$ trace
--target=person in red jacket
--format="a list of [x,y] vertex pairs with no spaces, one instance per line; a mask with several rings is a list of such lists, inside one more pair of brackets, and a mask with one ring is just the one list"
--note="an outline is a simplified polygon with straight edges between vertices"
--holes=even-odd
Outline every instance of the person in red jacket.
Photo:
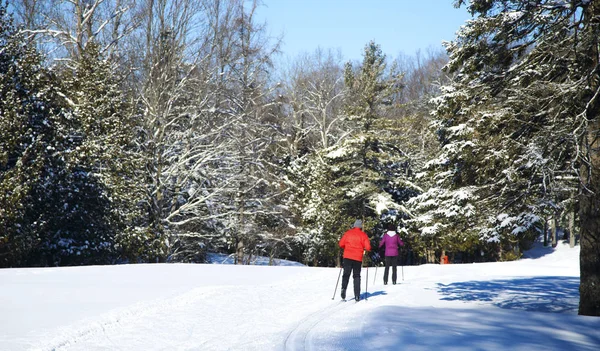
[[360,276],[364,251],[370,251],[371,249],[370,241],[365,232],[362,231],[362,220],[356,220],[352,229],[347,231],[340,240],[339,245],[344,251],[343,256],[343,275],[341,291],[341,298],[346,299],[346,291],[349,281],[350,274],[352,273],[353,279],[355,300],[360,301]]

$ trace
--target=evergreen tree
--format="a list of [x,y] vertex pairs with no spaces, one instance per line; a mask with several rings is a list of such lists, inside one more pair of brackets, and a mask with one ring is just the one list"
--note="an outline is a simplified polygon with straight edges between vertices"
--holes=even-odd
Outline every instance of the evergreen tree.
[[365,46],[362,65],[355,68],[349,63],[345,66],[345,83],[348,90],[345,114],[352,127],[351,134],[346,140],[327,151],[326,157],[341,199],[346,198],[343,207],[347,215],[357,217],[371,217],[375,219],[385,210],[395,210],[405,215],[405,209],[400,204],[415,195],[415,186],[409,181],[412,176],[412,169],[409,156],[400,149],[403,131],[402,122],[393,115],[397,94],[400,89],[400,76],[393,67],[388,70],[385,56],[377,44],[370,42]]
[[323,151],[313,154],[307,154],[294,160],[288,167],[286,175],[286,181],[292,195],[288,200],[293,213],[297,214],[297,233],[294,239],[295,244],[301,248],[303,261],[307,264],[311,264],[315,266],[330,266],[341,263],[336,261],[339,251],[338,242],[345,229],[348,229],[355,219],[342,211],[343,198],[339,198],[339,192],[334,190],[332,184],[336,180],[327,163],[322,157]]
[[56,265],[106,262],[106,258],[95,254],[105,251],[111,244],[105,237],[95,241],[94,230],[90,225],[107,228],[102,218],[107,202],[102,196],[95,196],[99,189],[95,178],[72,163],[69,158],[81,144],[81,138],[74,128],[74,117],[66,102],[65,96],[56,85],[57,78],[42,67],[40,58],[32,44],[26,41],[24,35],[13,28],[2,6],[2,48],[0,53],[2,97],[4,101],[1,105],[2,125],[0,182],[2,215],[0,219],[3,227],[2,266]]
[[401,204],[416,193],[416,188],[409,180],[412,176],[409,158],[397,147],[402,125],[390,115],[390,110],[394,103],[394,95],[399,88],[399,77],[393,70],[386,70],[385,57],[377,44],[372,42],[366,45],[362,64],[355,68],[349,62],[345,69],[345,78],[347,101],[344,114],[350,135],[330,147],[302,157],[292,163],[291,176],[297,209],[303,220],[301,232],[303,241],[307,246],[308,259],[320,264],[331,264],[337,250],[337,242],[341,234],[358,218],[363,219],[369,232],[379,222],[382,215],[390,215],[396,221],[406,217],[407,210]]
[[51,112],[47,98],[43,93],[47,82],[46,74],[40,64],[40,58],[35,50],[13,26],[12,17],[7,14],[6,3],[0,4],[0,95],[3,101],[0,106],[0,227],[2,232],[0,238],[0,263],[1,267],[20,266],[28,264],[29,257],[43,239],[38,227],[42,225],[34,216],[37,211],[34,196],[34,192],[42,176],[45,154],[49,147],[48,136],[51,132],[48,119]]
[[71,69],[63,68],[59,76],[45,69],[33,45],[11,26],[10,20],[2,7],[2,49],[0,53],[2,94],[4,101],[1,106],[0,187],[3,191],[0,197],[1,221],[3,229],[0,251],[2,266],[102,264],[113,263],[122,256],[122,251],[138,251],[131,246],[130,228],[134,228],[136,215],[136,181],[132,174],[133,162],[130,154],[133,130],[124,96],[120,93],[109,64],[100,59],[95,45],[88,45]]
[[[456,80],[439,101],[438,113],[445,147],[457,157],[440,159],[447,172],[438,174],[451,179],[453,189],[475,186],[478,213],[475,225],[484,238],[517,240],[540,224],[541,203],[559,203],[572,189],[563,180],[569,176],[569,166],[578,170],[581,183],[580,209],[581,227],[581,287],[580,314],[600,315],[600,275],[598,217],[593,214],[598,202],[600,160],[597,144],[600,79],[598,72],[598,48],[600,7],[596,2],[585,0],[566,2],[545,0],[469,1],[468,10],[478,17],[460,29],[456,41],[448,46],[450,58],[448,69],[456,74]],[[456,6],[464,5],[465,1],[458,0]]]
[[[72,225],[80,225],[88,233],[84,240],[90,243],[98,243],[99,248],[106,245],[107,263],[118,258],[132,261],[147,260],[142,250],[146,251],[144,233],[134,228],[141,223],[140,204],[143,198],[143,189],[138,172],[140,166],[139,157],[134,151],[136,125],[134,108],[120,88],[120,81],[115,75],[116,67],[100,55],[97,44],[89,43],[82,52],[81,57],[74,61],[72,69],[65,69],[60,79],[72,111],[73,135],[80,140],[76,149],[68,155],[67,162],[83,179],[73,182],[71,186],[90,189],[88,193],[80,191],[79,208],[84,209],[83,213],[76,212],[77,218],[70,221]],[[94,187],[86,186],[90,182],[94,183]]]

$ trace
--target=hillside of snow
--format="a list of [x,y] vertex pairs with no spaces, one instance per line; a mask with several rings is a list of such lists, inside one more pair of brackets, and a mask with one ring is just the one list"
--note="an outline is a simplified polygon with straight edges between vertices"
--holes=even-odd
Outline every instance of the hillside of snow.
[[[536,246],[521,260],[514,262],[414,266],[398,267],[399,285],[382,285],[383,269],[371,267],[362,271],[363,300],[357,303],[339,301],[339,286],[333,295],[340,268],[311,268],[284,262],[279,266],[238,266],[227,264],[152,264],[55,268],[0,269],[0,350],[324,350],[600,350],[600,318],[578,316],[579,250],[561,242],[555,249]],[[214,263],[229,262],[226,257],[213,257]]]

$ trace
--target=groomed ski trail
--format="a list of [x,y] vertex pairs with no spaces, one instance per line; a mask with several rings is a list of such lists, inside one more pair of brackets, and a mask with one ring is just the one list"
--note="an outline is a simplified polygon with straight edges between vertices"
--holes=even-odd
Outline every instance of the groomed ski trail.
[[[279,281],[233,289],[227,285],[222,285],[193,288],[185,292],[119,308],[67,325],[45,330],[27,349],[46,351],[84,351],[105,350],[107,344],[114,350],[122,350],[124,345],[138,345],[140,349],[163,350],[223,350],[222,340],[226,339],[230,345],[225,349],[232,351],[269,350],[280,350],[288,338],[289,345],[302,344],[297,350],[305,350],[304,343],[310,347],[312,338],[319,339],[319,331],[313,328],[343,308],[345,304],[354,305],[353,301],[344,302],[330,301],[330,297],[324,300],[322,282],[332,274],[324,269],[311,270],[300,268],[297,272]],[[224,305],[212,305],[212,299],[223,299],[231,302]],[[231,325],[232,317],[240,323]],[[153,345],[148,348],[141,345]]]
[[334,314],[350,305],[356,303],[353,301],[339,300],[331,305],[321,310],[311,314],[304,318],[287,334],[284,345],[284,351],[309,351],[314,350],[311,341],[312,332],[316,326],[326,320]]
[[77,345],[83,341],[98,338],[107,340],[113,345],[115,350],[120,349],[110,336],[114,332],[124,328],[129,324],[134,323],[140,320],[150,319],[157,315],[176,309],[181,309],[198,302],[218,293],[217,289],[210,287],[208,288],[200,288],[194,289],[184,294],[167,299],[159,299],[142,303],[135,304],[126,308],[115,310],[105,314],[101,318],[81,321],[75,326],[60,327],[52,331],[54,335],[42,343],[34,346],[33,349],[43,351],[57,351],[77,348]]

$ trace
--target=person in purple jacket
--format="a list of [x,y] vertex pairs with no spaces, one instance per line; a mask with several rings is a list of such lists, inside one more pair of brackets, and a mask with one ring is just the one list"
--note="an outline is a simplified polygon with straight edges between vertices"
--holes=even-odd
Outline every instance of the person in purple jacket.
[[384,235],[379,244],[379,248],[385,247],[385,267],[383,279],[385,285],[387,285],[389,273],[389,267],[392,266],[392,282],[395,286],[397,279],[398,248],[400,246],[404,246],[404,243],[396,232],[396,226],[392,224],[388,224],[387,228],[388,230]]

